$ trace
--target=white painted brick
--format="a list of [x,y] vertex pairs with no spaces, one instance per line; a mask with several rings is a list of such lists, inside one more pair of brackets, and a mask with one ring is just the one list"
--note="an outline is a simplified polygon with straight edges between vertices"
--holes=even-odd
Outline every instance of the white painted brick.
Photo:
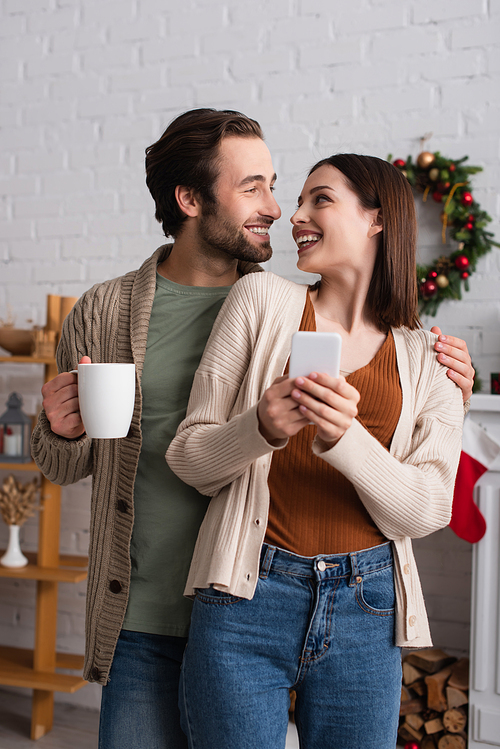
[[52,9],[48,12],[30,13],[28,17],[28,32],[38,35],[49,33],[52,34],[64,34],[71,30],[76,25],[78,13],[77,8],[72,7],[66,8],[56,8]]
[[59,214],[61,205],[60,200],[37,196],[39,197],[21,198],[16,199],[13,204],[13,217],[27,218],[31,216],[54,216]]
[[223,53],[227,54],[229,50],[247,51],[251,50],[253,54],[257,55],[259,51],[258,38],[252,29],[237,29],[232,27],[222,29],[216,33],[212,32],[201,36],[200,41],[200,48],[203,54],[207,55]]
[[425,55],[438,51],[440,39],[438,33],[426,31],[417,27],[412,27],[405,29],[383,33],[378,33],[373,40],[372,45],[372,58],[384,60],[399,60],[403,57],[410,57],[414,55]]
[[306,92],[307,96],[320,96],[324,87],[321,77],[314,73],[294,72],[270,75],[262,84],[262,100],[282,98],[292,99],[296,97],[298,92]]
[[306,69],[334,65],[339,63],[360,62],[362,58],[362,49],[361,40],[353,38],[345,41],[335,39],[326,44],[314,45],[306,47],[301,45],[299,53],[299,63],[301,69]]
[[82,5],[82,21],[85,26],[102,26],[106,28],[113,24],[117,19],[121,19],[125,21],[130,21],[134,18],[135,10],[134,3],[130,0],[108,0],[104,3],[97,0],[86,0]]
[[44,192],[50,195],[64,195],[91,191],[93,188],[93,175],[87,171],[81,170],[77,172],[55,172],[43,178],[43,188]]
[[[187,4],[176,3],[171,6],[167,17],[169,34],[173,36],[189,37],[195,33],[207,33],[218,32],[222,30],[224,25],[224,5],[214,3],[206,8],[195,7],[194,9]],[[248,12],[245,19],[248,24]]]
[[76,218],[62,217],[57,218],[41,219],[36,220],[36,230],[37,236],[41,238],[54,237],[81,236],[84,232],[84,225],[82,221]]
[[83,281],[84,267],[80,264],[69,260],[67,261],[61,261],[56,264],[49,264],[35,268],[34,273],[36,283],[50,282]]
[[461,82],[454,83],[450,81],[443,85],[442,90],[442,103],[444,108],[459,107],[466,109],[473,109],[484,106],[485,102],[495,102],[497,99],[497,86],[493,80],[485,77],[480,77],[465,83]]
[[202,85],[198,86],[196,92],[197,106],[212,106],[222,108],[223,105],[232,107],[235,101],[240,101],[244,102],[251,99],[253,95],[253,86],[249,83],[226,83],[223,85]]
[[100,94],[105,94],[104,81],[93,76],[83,78],[77,77],[72,73],[58,76],[49,82],[49,95],[51,102],[62,99],[71,102],[80,99],[93,98]]
[[62,168],[64,161],[64,155],[60,152],[48,152],[45,150],[39,150],[37,151],[19,151],[17,155],[17,170],[20,174],[33,173],[38,174],[55,169],[57,170]]
[[454,0],[454,2],[447,2],[447,0],[425,0],[415,4],[412,8],[412,18],[414,23],[425,23],[441,21],[450,19],[470,17],[475,15],[484,17],[484,3],[480,0]]
[[6,221],[0,222],[0,235],[5,239],[29,239],[33,234],[33,226],[30,220],[17,220],[14,222]]
[[24,119],[27,125],[44,125],[49,123],[53,123],[59,125],[63,122],[71,119],[73,114],[74,107],[72,101],[65,101],[41,103],[26,107],[24,111]]
[[22,70],[22,66],[21,62],[17,59],[7,59],[2,61],[2,81],[9,82],[18,82],[21,76]]
[[110,95],[103,95],[97,98],[80,100],[78,107],[78,114],[82,117],[89,117],[93,118],[100,117],[122,115],[126,115],[130,109],[130,100],[128,96],[124,94],[114,94]]
[[162,71],[157,68],[151,69],[145,69],[134,71],[130,71],[123,73],[111,73],[109,77],[110,87],[111,92],[135,91],[150,88],[159,88],[162,84]]
[[110,40],[111,44],[120,44],[126,42],[130,42],[153,39],[157,38],[159,34],[158,26],[158,22],[152,19],[135,19],[130,22],[116,21],[110,25]]
[[349,95],[340,94],[328,99],[323,99],[319,98],[303,100],[298,102],[294,102],[292,106],[292,120],[295,122],[314,122],[318,125],[326,124],[335,121],[344,116],[348,116],[353,114],[353,97]]
[[47,240],[39,241],[12,241],[10,244],[10,258],[15,261],[22,261],[39,260],[42,256],[44,260],[54,260],[58,259],[59,247],[57,240]]
[[97,194],[91,189],[88,193],[80,194],[76,197],[69,197],[63,201],[63,206],[64,214],[70,216],[74,214],[103,213],[109,213],[114,212],[117,202],[114,195],[110,193],[106,194],[101,193]]
[[140,233],[141,227],[141,215],[130,213],[126,215],[119,214],[112,216],[108,216],[105,218],[94,218],[88,221],[89,234],[99,236],[105,237],[124,234],[135,234]]
[[[289,0],[272,0],[272,2],[253,2],[253,15],[261,18],[265,17],[269,24],[275,19],[286,18],[290,15],[290,5]],[[249,21],[248,7],[243,3],[235,3],[229,6],[229,19],[231,24],[237,25],[246,25]]]
[[277,19],[274,25],[275,29],[273,32],[279,40],[281,45],[285,44],[296,45],[298,42],[303,43],[309,41],[320,44],[331,38],[331,20],[325,16],[321,17],[311,16]]
[[[181,87],[190,85],[195,80],[197,84],[221,81],[224,79],[224,60],[217,58],[196,58],[188,62],[182,59],[173,63],[169,63],[168,68],[169,81],[172,85]],[[158,85],[154,85],[149,88],[158,88]]]
[[[177,114],[178,110],[183,110],[194,106],[193,93],[191,87],[179,87],[181,86],[169,87],[166,86],[156,90],[149,90],[141,93],[139,99],[140,104],[139,111],[156,112],[168,112]],[[167,119],[172,119],[169,115]]]
[[105,243],[102,239],[98,240],[85,237],[71,237],[64,240],[62,251],[62,257],[67,258],[84,258],[101,257],[105,251]]
[[0,179],[0,195],[9,195],[13,196],[22,195],[34,195],[37,189],[37,183],[38,181],[36,177],[28,177],[21,176],[17,177],[10,177],[7,179]]
[[178,36],[170,36],[164,39],[149,40],[141,46],[141,57],[146,65],[172,61],[181,58],[185,59],[195,55],[197,48],[197,41],[193,34],[188,36],[182,35]]
[[0,38],[13,38],[25,32],[26,26],[26,17],[18,13],[18,15],[4,15],[2,19],[2,23],[0,27]]
[[392,92],[372,93],[364,97],[365,106],[368,112],[373,111],[407,112],[408,111],[430,108],[431,104],[431,97],[432,89],[429,87],[414,87],[407,89],[400,89],[396,95]]
[[411,60],[408,67],[410,75],[414,74],[416,79],[420,77],[426,80],[439,82],[451,78],[467,78],[480,75],[482,71],[482,54],[478,50],[462,51],[452,53],[444,58],[442,55],[437,54],[425,56],[423,59]]
[[32,79],[45,78],[52,75],[63,75],[70,71],[74,70],[74,56],[70,54],[62,55],[48,55],[32,61],[28,60],[26,68],[26,74],[28,79]]
[[117,67],[130,66],[132,61],[132,50],[129,45],[124,44],[115,46],[107,45],[103,48],[94,48],[84,52],[82,58],[83,70],[89,72],[93,71],[101,75],[103,71],[113,67]]
[[462,26],[452,30],[451,35],[451,44],[453,49],[476,47],[483,48],[489,45],[498,45],[498,40],[500,37],[500,19],[493,21],[486,20],[482,23],[475,23],[474,25]]
[[332,14],[335,32],[340,35],[356,35],[365,32],[372,32],[381,30],[396,29],[401,30],[406,24],[406,9],[405,4],[392,2],[390,5],[383,8],[361,8],[355,3],[344,3],[341,8],[339,13]]
[[401,69],[388,62],[369,65],[338,65],[333,68],[330,75],[334,91],[346,91],[370,89],[391,86],[404,82]]
[[2,282],[8,285],[13,284],[24,283],[30,280],[31,276],[31,268],[22,262],[11,261],[6,264],[2,263],[0,266],[0,275]]
[[45,97],[45,92],[44,87],[37,83],[30,81],[21,81],[14,84],[8,84],[2,87],[2,103],[4,106],[9,104],[20,105],[24,105],[33,103],[43,101]]

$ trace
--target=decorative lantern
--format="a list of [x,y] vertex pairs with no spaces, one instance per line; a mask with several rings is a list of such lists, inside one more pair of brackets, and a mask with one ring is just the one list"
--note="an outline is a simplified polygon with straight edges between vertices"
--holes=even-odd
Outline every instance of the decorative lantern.
[[13,462],[23,463],[31,461],[30,448],[30,439],[32,422],[30,417],[21,411],[22,399],[16,392],[10,394],[7,403],[7,410],[0,417],[0,462],[14,463]]

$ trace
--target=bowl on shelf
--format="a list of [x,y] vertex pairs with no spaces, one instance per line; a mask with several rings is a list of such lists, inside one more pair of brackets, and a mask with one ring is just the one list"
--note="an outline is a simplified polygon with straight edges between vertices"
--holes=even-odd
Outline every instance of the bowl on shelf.
[[30,355],[34,345],[32,330],[26,329],[21,329],[5,326],[0,328],[0,347],[14,355]]

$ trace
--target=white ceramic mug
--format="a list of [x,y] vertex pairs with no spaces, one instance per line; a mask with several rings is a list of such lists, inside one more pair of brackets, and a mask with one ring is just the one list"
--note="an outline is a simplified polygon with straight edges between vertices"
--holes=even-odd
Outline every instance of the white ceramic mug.
[[121,363],[80,363],[77,370],[72,370],[78,377],[78,391],[80,411],[85,430],[89,437],[97,439],[106,439],[121,438],[127,436],[130,426],[134,409],[135,395],[135,364]]

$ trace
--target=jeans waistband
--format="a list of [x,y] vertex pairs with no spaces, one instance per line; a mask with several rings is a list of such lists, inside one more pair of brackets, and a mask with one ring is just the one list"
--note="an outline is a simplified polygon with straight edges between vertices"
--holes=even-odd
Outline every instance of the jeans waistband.
[[317,579],[348,577],[354,582],[356,577],[393,564],[393,555],[391,542],[386,543],[367,549],[354,552],[348,554],[320,555],[313,557],[303,557],[277,547],[264,544],[261,553],[260,578],[266,578],[271,569],[293,575]]

